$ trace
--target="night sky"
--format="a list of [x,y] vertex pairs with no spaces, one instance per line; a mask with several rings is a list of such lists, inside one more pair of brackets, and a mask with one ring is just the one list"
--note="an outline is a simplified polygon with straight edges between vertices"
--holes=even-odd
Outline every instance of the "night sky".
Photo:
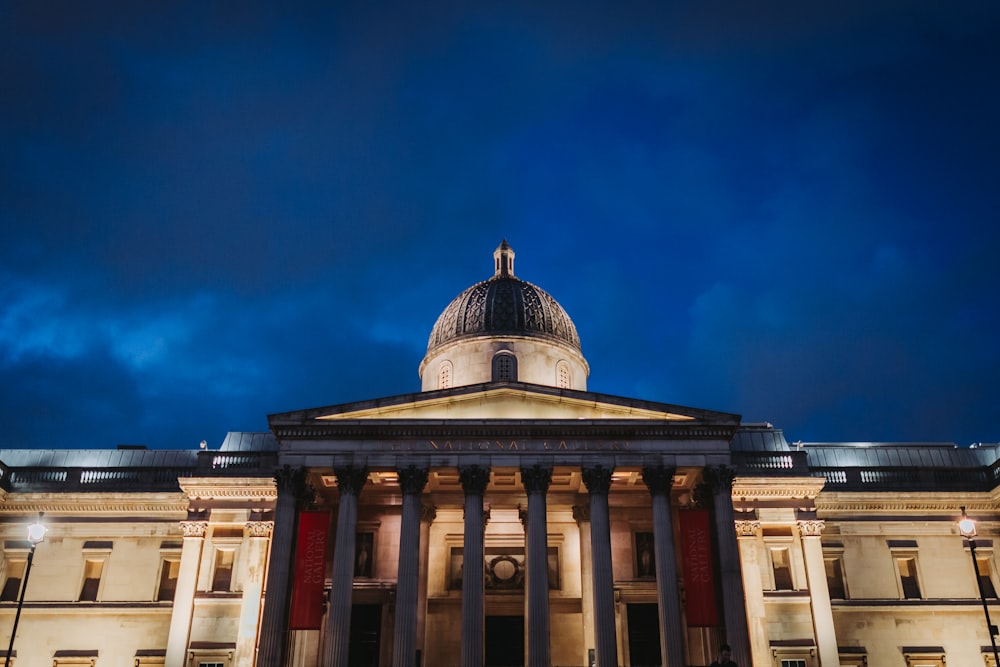
[[516,274],[550,292],[575,320],[591,370],[589,390],[737,414],[783,428],[789,440],[998,442],[1000,433],[1000,4],[991,1],[519,3],[322,3],[281,8],[244,2],[6,2],[0,8],[0,448],[72,448],[143,444],[158,448],[218,447],[228,430],[267,430],[266,414],[419,391],[417,372],[435,317],[465,287],[492,275],[492,251],[505,237],[517,252]]

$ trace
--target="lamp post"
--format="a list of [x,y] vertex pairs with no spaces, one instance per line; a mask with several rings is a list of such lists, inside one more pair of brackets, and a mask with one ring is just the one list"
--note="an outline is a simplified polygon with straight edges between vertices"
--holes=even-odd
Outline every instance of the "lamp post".
[[958,524],[960,533],[966,540],[969,545],[977,583],[989,634],[995,662],[994,664],[1000,667],[1000,660],[995,637],[997,633],[997,627],[992,624],[990,617],[975,550],[976,546],[975,539],[977,533],[975,521],[968,517],[965,506],[961,507],[962,517]]
[[26,562],[24,577],[20,591],[17,609],[11,633],[9,645],[5,659],[5,667],[9,665],[13,650],[14,642],[23,605],[27,585],[36,546],[43,541],[47,528],[40,522],[44,513],[39,513],[38,519],[35,523],[28,526],[27,530],[27,534],[30,547]]

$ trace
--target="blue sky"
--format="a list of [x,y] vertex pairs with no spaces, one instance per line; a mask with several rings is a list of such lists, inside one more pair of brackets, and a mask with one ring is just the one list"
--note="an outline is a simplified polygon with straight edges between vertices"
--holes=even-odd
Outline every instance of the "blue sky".
[[1000,8],[996,3],[854,2],[527,3],[331,4],[32,2],[0,3],[0,420],[0,447],[111,447],[121,443],[177,448],[220,443],[227,430],[265,430],[267,414],[419,390],[417,368],[437,314],[465,287],[492,274],[492,250],[506,237],[517,252],[516,273],[553,294],[575,320],[591,367],[590,390],[741,414],[745,421],[771,421],[794,440],[998,442],[1000,402],[1000,187]]

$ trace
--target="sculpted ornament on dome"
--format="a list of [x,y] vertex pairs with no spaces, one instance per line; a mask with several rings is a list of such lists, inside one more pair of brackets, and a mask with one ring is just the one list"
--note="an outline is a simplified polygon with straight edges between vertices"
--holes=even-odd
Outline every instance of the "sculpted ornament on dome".
[[428,343],[428,352],[454,340],[466,337],[496,334],[539,336],[555,339],[579,350],[580,340],[571,319],[554,298],[542,289],[513,276],[513,250],[505,242],[495,251],[496,271],[494,276],[465,290],[446,307],[433,327]]

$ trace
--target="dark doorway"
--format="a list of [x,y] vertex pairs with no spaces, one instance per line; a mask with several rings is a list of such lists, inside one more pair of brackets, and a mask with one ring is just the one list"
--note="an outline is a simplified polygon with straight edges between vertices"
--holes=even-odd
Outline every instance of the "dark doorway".
[[486,616],[485,621],[485,667],[519,667],[524,665],[524,616]]
[[630,665],[634,667],[652,667],[661,665],[659,621],[657,604],[627,604],[627,613]]
[[378,667],[379,663],[380,645],[381,616],[382,606],[378,604],[357,604],[352,606],[348,663],[349,667]]

